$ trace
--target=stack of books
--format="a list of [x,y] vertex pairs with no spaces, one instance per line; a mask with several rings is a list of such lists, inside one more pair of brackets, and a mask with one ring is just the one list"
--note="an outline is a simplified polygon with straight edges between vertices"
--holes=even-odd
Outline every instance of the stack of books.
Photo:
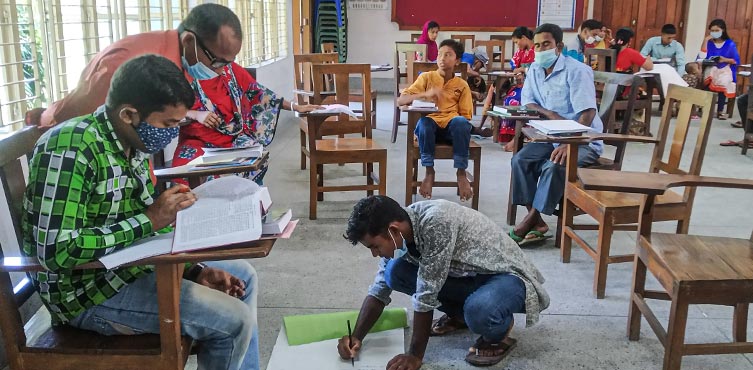
[[528,124],[540,132],[545,135],[552,136],[566,137],[569,136],[579,136],[591,130],[591,128],[583,125],[573,120],[531,120]]
[[503,115],[514,116],[538,116],[538,111],[532,109],[528,109],[524,106],[494,106],[492,111],[499,113]]

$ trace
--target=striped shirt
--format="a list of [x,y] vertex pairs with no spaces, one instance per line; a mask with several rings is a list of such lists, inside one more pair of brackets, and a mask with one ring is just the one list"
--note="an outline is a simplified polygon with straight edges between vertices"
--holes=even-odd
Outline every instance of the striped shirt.
[[50,311],[55,324],[68,322],[89,308],[105,301],[116,294],[129,283],[152,271],[152,267],[140,266],[118,268],[111,270],[99,269],[71,270],[76,266],[94,261],[105,255],[127,247],[135,241],[153,235],[152,224],[144,212],[153,201],[154,188],[149,175],[148,155],[133,150],[129,159],[102,107],[92,114],[69,120],[47,131],[36,144],[30,164],[29,182],[24,199],[23,232],[23,254],[39,259],[46,271],[29,274],[44,303]]

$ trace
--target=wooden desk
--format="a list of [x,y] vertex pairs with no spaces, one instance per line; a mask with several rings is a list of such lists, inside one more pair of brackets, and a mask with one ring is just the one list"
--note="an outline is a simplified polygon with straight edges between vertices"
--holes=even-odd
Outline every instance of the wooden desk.
[[201,179],[208,176],[227,174],[250,172],[259,170],[268,161],[269,153],[265,151],[261,157],[256,160],[253,164],[248,165],[230,166],[222,168],[203,168],[188,164],[183,166],[160,169],[153,172],[157,180],[167,181],[180,178],[187,179],[190,188],[195,188],[201,184]]
[[[492,128],[493,132],[493,140],[496,144],[498,141],[498,137],[500,126],[500,119],[515,121],[515,132],[513,142],[517,142],[520,138],[520,131],[525,125],[528,121],[532,120],[541,119],[541,115],[508,115],[502,114],[491,110],[485,113],[493,119],[493,124]],[[519,149],[516,144],[513,150],[513,155]],[[521,144],[522,147],[522,141]]]
[[371,65],[371,72],[383,72],[390,71],[394,69],[393,66],[389,65]]

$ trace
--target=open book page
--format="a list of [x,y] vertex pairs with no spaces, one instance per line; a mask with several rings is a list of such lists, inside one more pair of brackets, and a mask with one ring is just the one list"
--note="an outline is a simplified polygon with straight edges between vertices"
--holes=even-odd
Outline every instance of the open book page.
[[358,118],[355,112],[352,111],[348,106],[340,104],[332,104],[328,105],[321,105],[322,108],[311,112],[312,114],[333,113],[343,113],[348,115],[354,118]]
[[670,65],[666,64],[656,64],[652,70],[648,71],[641,69],[636,75],[642,76],[651,75],[659,75],[661,79],[662,87],[664,93],[666,94],[668,90],[669,85],[673,84],[685,87],[689,85],[682,78],[675,68]]
[[109,270],[122,265],[128,263],[146,258],[170,253],[172,248],[174,232],[163,234],[140,240],[128,247],[114,253],[108,254],[100,258],[100,262]]
[[289,370],[312,369],[343,370],[384,370],[388,362],[395,356],[405,352],[404,343],[404,332],[403,328],[368,334],[362,343],[362,349],[352,365],[350,360],[342,360],[339,356],[337,350],[338,339],[334,339],[294,346],[288,345],[288,343],[284,324],[279,334],[266,370]]
[[190,207],[177,213],[176,230],[172,252],[176,253],[260,239],[262,228],[261,222],[262,216],[258,191],[260,187],[253,181],[236,176],[228,176],[206,182],[193,190],[197,197],[197,202]]

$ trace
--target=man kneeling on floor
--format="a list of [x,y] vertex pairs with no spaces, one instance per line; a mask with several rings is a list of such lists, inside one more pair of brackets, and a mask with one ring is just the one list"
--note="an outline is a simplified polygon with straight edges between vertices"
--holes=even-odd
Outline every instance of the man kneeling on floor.
[[[177,211],[192,206],[197,197],[184,186],[175,186],[157,196],[149,173],[148,154],[163,150],[178,134],[179,122],[184,119],[195,98],[193,90],[178,67],[168,59],[155,55],[144,55],[127,61],[116,70],[104,105],[91,114],[69,120],[47,131],[36,144],[30,164],[29,184],[25,194],[23,228],[23,254],[39,259],[45,270],[30,275],[43,302],[51,313],[53,325],[67,325],[108,335],[159,333],[160,323],[157,300],[156,279],[152,266],[119,267],[111,270],[101,269],[73,270],[75,266],[94,261],[107,254],[127,248],[137,241],[151,236],[175,222]],[[180,293],[181,333],[201,343],[198,355],[198,369],[247,370],[259,369],[256,315],[257,277],[255,270],[248,262],[239,260],[210,262],[186,267]]]
[[[505,358],[515,346],[517,341],[509,336],[513,326],[513,313],[527,313],[527,327],[537,322],[541,311],[549,306],[549,298],[542,285],[544,278],[514,241],[489,218],[477,211],[445,200],[433,200],[418,202],[404,208],[391,198],[379,195],[362,199],[355,206],[349,220],[345,237],[354,245],[360,242],[369,249],[374,257],[380,257],[377,275],[364,301],[351,340],[347,335],[339,340],[338,353],[344,359],[354,358],[361,347],[362,341],[390,301],[390,295],[393,290],[412,295],[414,308],[413,333],[409,351],[394,358],[387,364],[387,370],[415,370],[421,367],[429,337],[447,334],[466,327],[480,336],[469,350],[465,361],[477,366],[493,365]],[[434,308],[446,314],[432,323]]]

